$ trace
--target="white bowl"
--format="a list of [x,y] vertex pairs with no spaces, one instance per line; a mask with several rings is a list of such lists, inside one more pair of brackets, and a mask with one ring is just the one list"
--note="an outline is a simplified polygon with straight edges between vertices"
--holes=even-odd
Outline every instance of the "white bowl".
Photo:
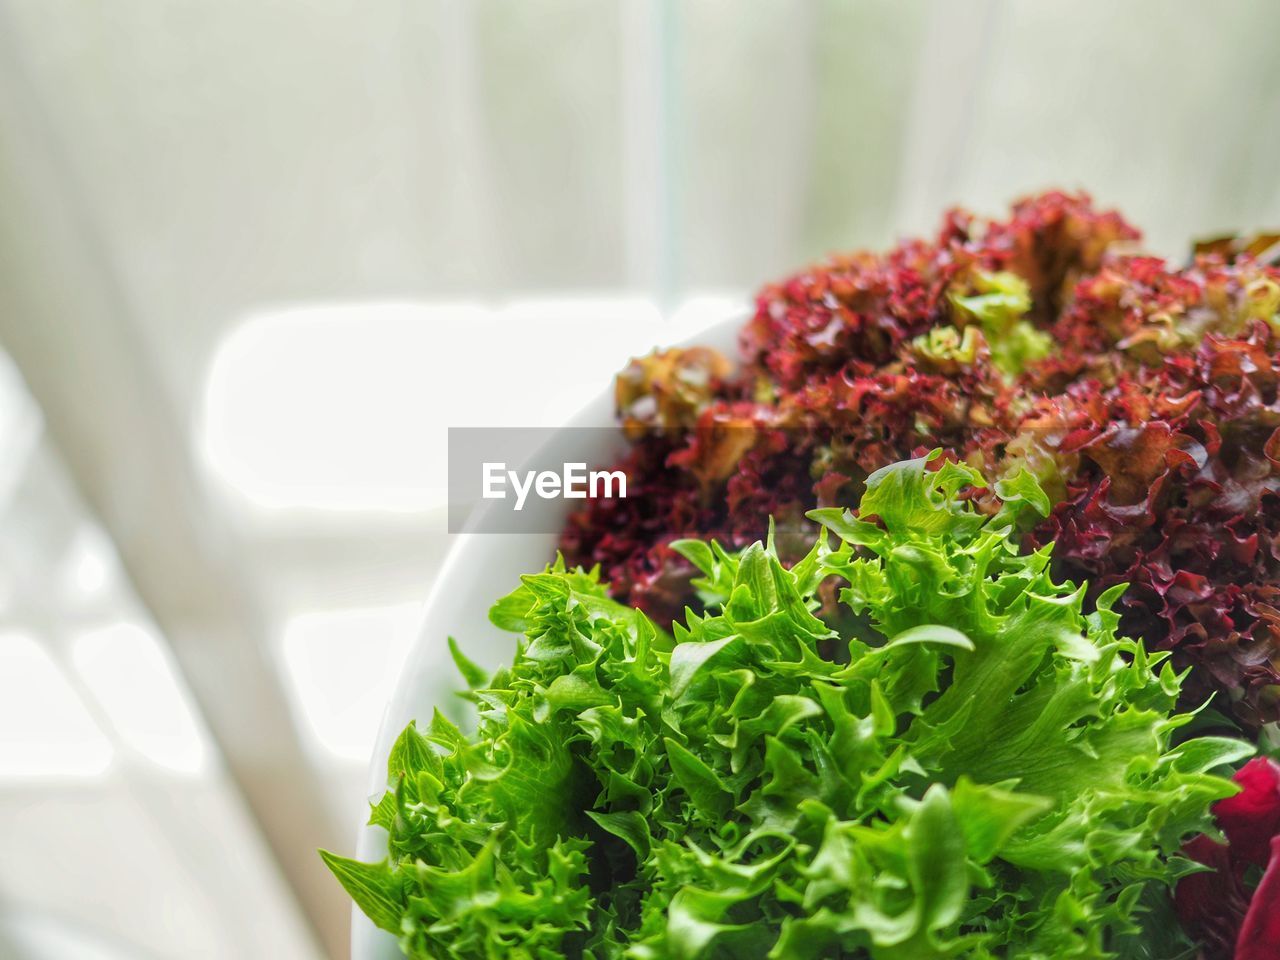
[[[428,724],[435,707],[448,704],[462,684],[447,649],[447,637],[454,636],[469,658],[489,669],[510,661],[516,638],[496,628],[487,619],[491,604],[519,583],[520,575],[541,570],[555,555],[557,534],[464,533],[457,536],[425,605],[421,626],[383,717],[370,766],[370,794],[376,799],[386,788],[386,759],[396,738],[410,721]],[[563,461],[608,459],[606,450],[580,451],[573,448],[587,438],[597,445],[613,434],[590,429],[576,434],[574,428],[615,426],[613,394],[611,385],[552,437],[549,444],[559,462],[563,446]],[[358,908],[353,908],[351,960],[399,960],[402,956],[394,937],[374,927]],[[692,336],[688,342],[713,347],[736,357],[736,335],[745,320],[740,312]],[[362,825],[357,842],[357,858],[371,863],[387,857],[385,830]],[[620,430],[616,434],[618,453],[624,448]]]

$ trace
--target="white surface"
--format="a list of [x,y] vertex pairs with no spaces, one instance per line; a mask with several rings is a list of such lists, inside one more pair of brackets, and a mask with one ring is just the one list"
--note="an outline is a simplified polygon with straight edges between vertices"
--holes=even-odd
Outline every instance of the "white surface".
[[[507,590],[517,585],[522,574],[538,570],[554,558],[557,534],[528,535],[470,534],[459,535],[430,594],[420,628],[385,713],[376,742],[370,769],[370,795],[376,799],[386,788],[385,761],[396,738],[410,721],[429,722],[435,707],[445,708],[460,683],[448,652],[446,637],[455,636],[472,660],[490,669],[509,661],[515,637],[499,630],[488,621],[489,607]],[[353,907],[352,960],[395,960],[401,956],[395,938],[376,929],[358,909]],[[605,427],[615,424],[612,387],[593,400],[554,437],[550,444],[571,446],[575,441],[574,428]],[[744,320],[740,315],[720,322],[693,338],[693,342],[712,346],[736,358],[736,335]],[[386,834],[380,828],[361,826],[356,856],[371,863],[386,857]],[[598,442],[602,435],[590,430],[585,435]],[[620,430],[617,435],[619,451],[623,444]]]

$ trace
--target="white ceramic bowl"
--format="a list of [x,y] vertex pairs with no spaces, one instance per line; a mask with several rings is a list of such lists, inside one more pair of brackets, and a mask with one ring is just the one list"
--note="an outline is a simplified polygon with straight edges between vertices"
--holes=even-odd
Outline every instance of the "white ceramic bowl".
[[[370,767],[370,795],[379,797],[386,787],[386,759],[396,738],[410,721],[429,722],[435,707],[449,703],[461,683],[448,652],[447,638],[453,636],[473,661],[490,668],[510,661],[515,639],[488,622],[488,611],[493,602],[518,584],[520,575],[539,570],[555,556],[556,534],[463,534],[457,536],[427,600],[421,625],[382,721]],[[608,434],[597,430],[576,432],[573,428],[614,426],[615,422],[611,385],[548,441],[557,462],[608,460],[607,451],[573,449],[584,441],[600,444]],[[402,956],[394,938],[374,927],[356,907],[353,912],[351,960],[399,960]],[[744,317],[740,313],[713,324],[688,342],[710,346],[736,357],[736,336]],[[386,833],[379,828],[361,826],[356,856],[369,863],[386,857]],[[620,431],[616,435],[618,453],[624,448]],[[619,358],[619,369],[627,358]]]

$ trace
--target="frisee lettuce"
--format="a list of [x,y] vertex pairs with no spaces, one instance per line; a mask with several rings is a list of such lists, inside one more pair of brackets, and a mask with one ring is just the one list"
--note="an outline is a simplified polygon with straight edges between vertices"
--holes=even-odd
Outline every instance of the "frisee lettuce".
[[[734,555],[713,543],[682,541],[677,547],[703,574],[696,584],[709,611],[661,633],[645,616],[608,598],[596,575],[555,563],[496,604],[493,622],[521,634],[512,666],[488,676],[453,646],[479,725],[470,737],[437,711],[425,732],[410,724],[388,759],[389,789],[370,819],[388,832],[388,860],[371,866],[325,853],[326,861],[358,905],[413,958],[628,958],[632,960],[1035,958],[1176,957],[1187,945],[1169,928],[1168,887],[1197,866],[1177,856],[1182,841],[1208,827],[1208,805],[1235,790],[1213,771],[1252,752],[1237,741],[1201,737],[1171,747],[1171,735],[1191,718],[1173,711],[1181,680],[1165,657],[1115,633],[1114,589],[1086,616],[1082,589],[1049,580],[1050,548],[1023,555],[1014,532],[1048,502],[1028,473],[996,486],[1004,506],[994,517],[981,514],[961,494],[984,480],[968,466],[920,459],[872,474],[858,514],[822,509],[810,515],[825,528],[806,558],[786,570],[768,540]],[[839,583],[844,636],[817,617],[819,586]]]

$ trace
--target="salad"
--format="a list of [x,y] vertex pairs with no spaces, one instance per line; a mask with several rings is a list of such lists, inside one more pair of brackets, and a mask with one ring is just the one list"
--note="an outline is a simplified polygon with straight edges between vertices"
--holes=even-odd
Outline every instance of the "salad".
[[[857,514],[833,507],[810,515],[821,528],[807,554],[788,569],[771,537],[736,553],[699,539],[673,545],[696,566],[704,616],[691,612],[668,633],[640,611],[611,600],[596,575],[558,563],[530,577],[492,608],[492,621],[518,635],[511,666],[489,674],[452,647],[478,713],[477,731],[468,736],[438,712],[426,729],[406,728],[389,759],[388,791],[373,808],[372,821],[389,831],[388,861],[372,865],[325,856],[356,902],[414,958],[872,958],[876,960],[1179,956],[1192,946],[1177,930],[1170,891],[1198,867],[1181,844],[1209,825],[1208,806],[1236,794],[1219,772],[1254,751],[1239,739],[1205,736],[1173,740],[1194,718],[1176,709],[1181,680],[1168,658],[1118,634],[1113,588],[1086,615],[1083,590],[1051,579],[1052,548],[1022,553],[1015,533],[1050,508],[1045,493],[1025,470],[993,487],[1001,509],[987,516],[961,493],[987,484],[971,466],[917,458],[872,473]],[[835,581],[850,628],[841,632],[817,617],[819,585]]]
[[387,833],[387,858],[374,864],[321,854],[358,906],[412,958],[577,958],[633,960],[1115,958],[1119,960],[1277,960],[1280,956],[1280,765],[1268,755],[1280,700],[1280,279],[1270,262],[1274,238],[1206,243],[1180,268],[1137,252],[1138,231],[1082,195],[1051,193],[1020,202],[1003,222],[951,212],[934,240],[905,241],[887,253],[841,255],[763,290],[741,337],[741,364],[703,347],[639,357],[617,379],[629,497],[589,501],[568,520],[556,562],[503,588],[489,619],[513,635],[509,666],[478,665],[449,640],[474,715],[460,727],[440,713],[403,731],[388,759],[387,786],[369,820]]

